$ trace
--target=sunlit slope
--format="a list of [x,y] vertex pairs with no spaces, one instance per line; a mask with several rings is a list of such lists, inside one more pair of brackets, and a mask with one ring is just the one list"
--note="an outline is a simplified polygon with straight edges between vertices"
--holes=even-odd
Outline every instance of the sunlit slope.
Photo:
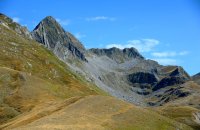
[[27,130],[25,129],[34,130],[47,129],[51,130],[56,129],[92,129],[90,130],[97,129],[111,129],[118,130],[116,129],[126,130],[130,129],[131,130],[178,130],[176,129],[183,130],[190,130],[191,128],[183,124],[174,121],[160,115],[152,111],[146,110],[142,108],[127,103],[123,101],[118,100],[112,97],[104,96],[88,96],[84,98],[75,98],[69,99],[63,102],[57,103],[50,103],[45,107],[39,110],[33,110],[32,112],[5,125],[3,128],[8,129]]

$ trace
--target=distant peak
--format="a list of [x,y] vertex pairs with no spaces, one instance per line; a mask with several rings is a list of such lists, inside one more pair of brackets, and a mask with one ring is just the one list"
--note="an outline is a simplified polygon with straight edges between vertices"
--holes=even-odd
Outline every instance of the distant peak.
[[200,74],[200,73],[195,74],[193,77],[197,77],[198,76],[199,78]]
[[54,17],[50,16],[48,16],[44,18],[41,22],[49,24],[47,23],[50,23],[59,24]]
[[132,50],[137,51],[137,49],[133,47],[129,47],[131,48],[125,48],[122,50]]
[[36,30],[41,27],[43,27],[48,28],[46,27],[55,28],[59,28],[61,31],[62,29],[61,25],[57,22],[55,18],[51,16],[48,16],[46,17],[40,21],[40,23],[33,29]]
[[55,21],[57,20],[53,17],[51,16],[47,16],[42,20],[50,20]]
[[116,61],[120,63],[125,61],[127,60],[136,59],[134,58],[140,59],[144,59],[144,57],[137,51],[138,50],[134,48],[130,48],[120,49],[116,47],[111,47],[113,48],[103,49],[90,49],[89,51],[99,56],[103,56],[105,55]]

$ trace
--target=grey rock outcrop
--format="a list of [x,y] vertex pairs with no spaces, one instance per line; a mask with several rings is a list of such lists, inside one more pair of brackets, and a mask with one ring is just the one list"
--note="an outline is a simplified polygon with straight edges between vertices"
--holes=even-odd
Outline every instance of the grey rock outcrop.
[[25,38],[32,39],[32,37],[30,33],[26,27],[25,26],[21,26],[21,25],[13,21],[12,19],[1,13],[0,14],[0,24],[1,24],[7,28],[12,30],[16,32],[18,34]]
[[157,77],[153,74],[144,72],[138,72],[128,75],[128,78],[131,83],[136,83],[145,84],[149,84],[153,85],[154,83],[158,82],[158,81]]
[[44,45],[49,49],[53,51],[55,55],[56,55],[61,59],[63,60],[77,58],[82,60],[83,61],[87,61],[84,54],[86,50],[85,49],[83,45],[71,34],[68,32],[66,32],[54,18],[50,16],[48,16],[42,20],[35,28],[31,33],[32,36],[35,40]]
[[155,85],[152,90],[155,91],[156,91],[162,88],[169,86],[182,84],[186,82],[184,78],[183,77],[173,76],[171,77],[166,77],[164,78]]

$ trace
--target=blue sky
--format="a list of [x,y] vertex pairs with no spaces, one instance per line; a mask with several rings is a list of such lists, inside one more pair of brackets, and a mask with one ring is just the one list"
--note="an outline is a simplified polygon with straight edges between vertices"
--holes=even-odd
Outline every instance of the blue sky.
[[12,18],[16,21],[32,30],[43,18],[50,15],[57,19],[58,22],[63,26],[65,30],[70,32],[76,36],[85,46],[87,48],[107,48],[115,46],[120,48],[129,47],[135,47],[148,59],[153,59],[164,65],[173,64],[180,65],[192,75],[200,71],[200,2],[197,0],[56,0],[0,0],[0,12],[5,14]]

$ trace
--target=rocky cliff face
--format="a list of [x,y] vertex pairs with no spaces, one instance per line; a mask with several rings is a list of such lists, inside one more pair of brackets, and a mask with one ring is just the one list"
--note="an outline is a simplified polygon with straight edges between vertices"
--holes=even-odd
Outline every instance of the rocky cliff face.
[[0,24],[9,29],[13,30],[14,31],[19,35],[23,36],[25,38],[32,39],[32,37],[30,33],[27,28],[22,26],[15,22],[10,18],[5,15],[0,13]]
[[53,51],[60,59],[64,60],[76,58],[80,59],[84,61],[88,61],[87,60],[84,55],[85,51],[85,49],[81,43],[71,34],[68,32],[66,32],[54,18],[50,16],[49,16],[45,18],[35,27],[35,28],[31,33],[31,34],[33,38],[34,39],[42,44],[43,44],[49,49]]

